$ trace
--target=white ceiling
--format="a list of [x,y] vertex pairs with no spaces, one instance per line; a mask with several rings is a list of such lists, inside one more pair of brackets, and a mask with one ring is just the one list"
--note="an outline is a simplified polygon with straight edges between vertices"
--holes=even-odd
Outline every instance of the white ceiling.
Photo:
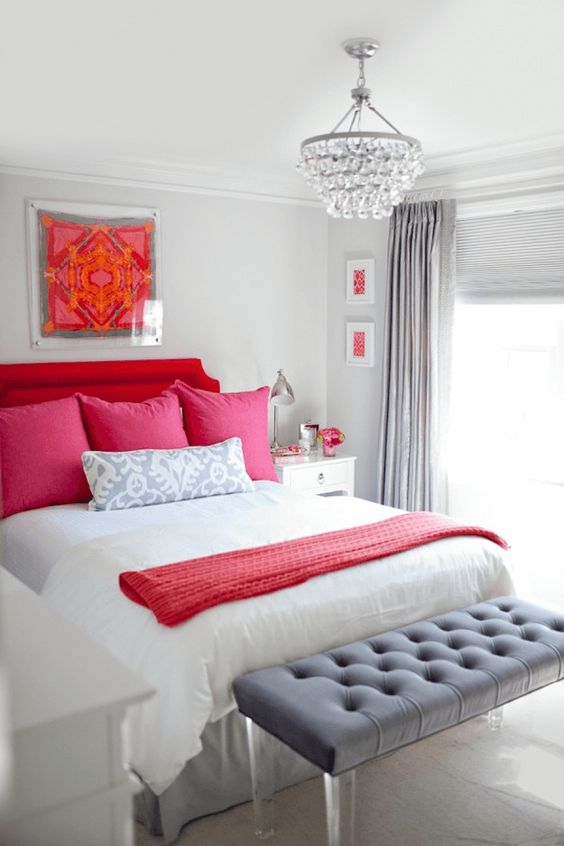
[[9,165],[38,165],[72,169],[72,161],[95,162],[98,173],[117,164],[170,173],[172,181],[182,171],[200,174],[202,184],[218,175],[292,182],[299,143],[306,136],[329,131],[348,107],[350,90],[356,80],[356,65],[339,48],[344,39],[359,35],[375,36],[382,48],[366,67],[375,105],[404,132],[420,138],[431,168],[441,166],[442,156],[469,151],[478,158],[500,158],[506,145],[523,150],[564,148],[564,49],[564,2],[560,0],[284,0],[223,0],[201,4],[187,0],[18,0],[3,17],[0,52],[0,162]]

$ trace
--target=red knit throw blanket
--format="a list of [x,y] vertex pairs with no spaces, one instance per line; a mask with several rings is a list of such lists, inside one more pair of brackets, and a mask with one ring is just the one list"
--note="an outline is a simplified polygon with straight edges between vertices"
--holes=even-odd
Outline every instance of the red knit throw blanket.
[[482,536],[507,550],[508,544],[495,533],[478,527],[461,525],[443,515],[427,512],[409,512],[375,523],[248,549],[241,549],[136,571],[122,572],[119,577],[120,588],[131,600],[152,610],[159,622],[170,627],[177,625],[205,610],[219,604],[261,595],[296,585],[317,576],[397,553],[444,538],[465,535]]

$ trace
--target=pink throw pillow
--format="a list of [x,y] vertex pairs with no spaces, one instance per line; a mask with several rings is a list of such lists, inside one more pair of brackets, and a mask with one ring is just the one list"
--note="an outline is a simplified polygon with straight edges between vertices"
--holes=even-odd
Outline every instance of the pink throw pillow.
[[84,423],[89,440],[91,449],[102,451],[130,451],[142,449],[174,449],[186,447],[188,443],[182,424],[179,402],[176,395],[171,393],[140,402],[110,402],[94,397],[79,394]]
[[252,480],[265,480],[278,481],[269,449],[268,434],[268,410],[269,388],[263,387],[253,391],[230,393],[216,393],[190,387],[178,380],[174,384],[183,409],[184,424],[190,446],[205,446],[220,442],[232,437],[239,437],[242,442],[244,459],[247,472]]
[[82,468],[81,454],[90,448],[82,420],[79,404],[76,395],[68,398],[28,405],[0,409],[0,516],[7,517],[15,513],[45,506],[87,501],[90,497],[90,490]]

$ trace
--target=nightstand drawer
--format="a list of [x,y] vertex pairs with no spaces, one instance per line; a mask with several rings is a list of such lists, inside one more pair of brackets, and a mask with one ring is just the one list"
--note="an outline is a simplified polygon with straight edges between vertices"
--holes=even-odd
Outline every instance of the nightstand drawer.
[[350,470],[347,462],[340,462],[333,464],[327,462],[315,466],[307,467],[303,466],[298,469],[292,469],[291,474],[291,487],[297,490],[308,490],[330,488],[343,485],[348,482]]
[[347,456],[343,455],[336,458],[329,458],[315,453],[305,457],[300,457],[275,464],[276,473],[281,483],[297,491],[314,495],[334,494],[339,493],[350,496],[354,495],[355,456]]

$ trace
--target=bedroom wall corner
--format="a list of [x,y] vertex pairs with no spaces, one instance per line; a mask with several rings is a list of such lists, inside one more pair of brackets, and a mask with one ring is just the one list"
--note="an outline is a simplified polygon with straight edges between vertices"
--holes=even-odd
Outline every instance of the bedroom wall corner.
[[[344,447],[347,452],[356,455],[356,495],[376,501],[376,466],[382,395],[382,369],[385,315],[387,259],[388,221],[331,220],[329,224],[327,314],[327,423],[342,428],[347,438]],[[375,301],[373,305],[350,305],[346,303],[346,261],[359,258],[375,258]],[[346,366],[346,323],[372,321],[375,325],[375,363],[374,367]]]
[[[327,214],[321,207],[235,195],[138,185],[134,187],[111,180],[49,177],[24,173],[0,173],[0,362],[152,358],[201,357],[208,373],[220,379],[223,390],[243,390],[274,382],[277,369],[283,367],[295,391],[296,403],[280,415],[280,436],[286,441],[297,440],[297,424],[306,419],[324,419],[326,414],[326,324],[325,301],[327,273],[328,228]],[[156,347],[81,348],[79,341],[75,350],[34,351],[30,343],[25,212],[26,198],[156,207],[160,209],[164,314],[163,346]]]

